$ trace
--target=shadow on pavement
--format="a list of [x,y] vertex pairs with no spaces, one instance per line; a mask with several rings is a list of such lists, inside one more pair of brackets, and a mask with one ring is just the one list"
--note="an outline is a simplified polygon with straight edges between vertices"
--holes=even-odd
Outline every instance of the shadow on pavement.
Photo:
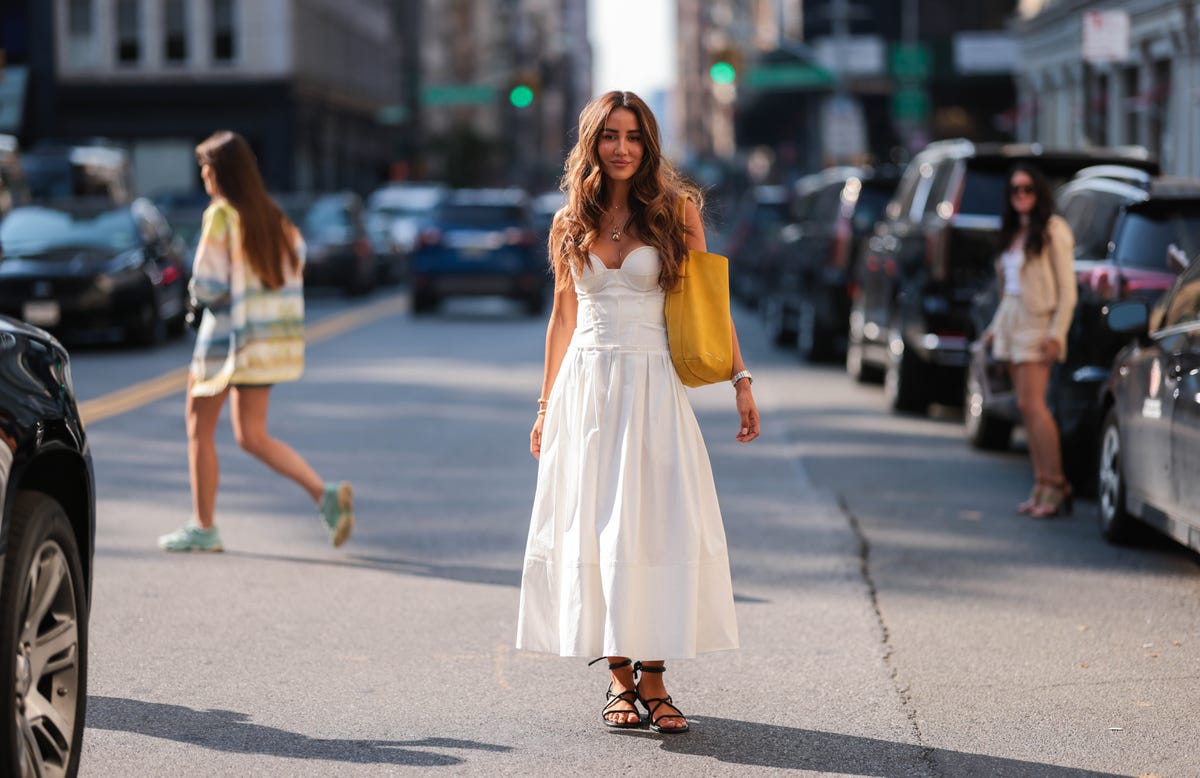
[[465,760],[453,755],[413,749],[466,749],[493,752],[509,752],[512,747],[448,738],[425,738],[408,741],[335,739],[316,738],[276,728],[250,723],[247,714],[217,709],[197,710],[183,706],[112,697],[90,696],[88,702],[88,728],[127,732],[190,744],[228,753],[255,754],[286,758],[337,761],[351,763],[436,767],[462,764]]
[[1116,778],[1120,775],[1028,761],[895,742],[872,738],[704,716],[692,716],[693,730],[685,735],[665,737],[646,730],[613,730],[618,735],[661,738],[663,751],[710,758],[730,764],[770,767],[830,774],[878,777],[917,774],[961,776],[1005,776],[1009,778]]

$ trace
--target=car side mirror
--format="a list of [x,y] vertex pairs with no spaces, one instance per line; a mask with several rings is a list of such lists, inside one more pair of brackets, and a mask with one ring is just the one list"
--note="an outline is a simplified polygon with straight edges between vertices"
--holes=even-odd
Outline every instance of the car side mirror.
[[1149,319],[1148,307],[1144,302],[1136,300],[1113,303],[1105,310],[1105,321],[1108,328],[1115,333],[1141,339],[1148,335]]

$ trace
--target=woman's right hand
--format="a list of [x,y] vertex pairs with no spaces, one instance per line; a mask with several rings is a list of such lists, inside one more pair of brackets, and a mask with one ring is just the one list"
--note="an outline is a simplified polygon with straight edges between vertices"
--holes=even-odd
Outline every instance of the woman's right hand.
[[985,329],[982,334],[982,341],[985,346],[990,348],[993,342],[994,338],[994,332],[990,329]]
[[545,415],[539,413],[537,416],[530,434],[530,451],[534,458],[540,460],[542,433]]

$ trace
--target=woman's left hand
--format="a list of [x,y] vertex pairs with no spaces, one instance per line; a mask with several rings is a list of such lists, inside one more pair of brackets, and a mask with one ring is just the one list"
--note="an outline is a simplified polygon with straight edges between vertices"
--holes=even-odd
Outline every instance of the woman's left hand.
[[1056,362],[1060,354],[1060,346],[1056,339],[1048,337],[1042,342],[1042,352],[1046,361],[1051,362]]
[[740,428],[736,438],[740,443],[747,443],[757,438],[760,433],[760,420],[756,405],[749,384],[749,380],[739,381],[740,386],[736,390],[736,404],[740,419]]

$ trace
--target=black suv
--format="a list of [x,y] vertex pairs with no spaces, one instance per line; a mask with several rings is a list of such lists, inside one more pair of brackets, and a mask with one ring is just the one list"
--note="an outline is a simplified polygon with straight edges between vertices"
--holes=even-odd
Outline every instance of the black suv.
[[0,532],[0,697],[13,706],[0,719],[0,776],[75,775],[78,767],[85,717],[88,632],[95,525],[93,471],[86,435],[74,400],[67,352],[48,333],[0,316]]
[[956,405],[962,401],[965,369],[969,356],[968,346],[976,334],[971,315],[972,299],[994,279],[994,259],[1008,172],[1019,160],[1036,164],[1054,186],[1063,182],[1080,169],[1102,163],[1117,163],[1157,173],[1158,165],[1139,150],[1053,151],[1034,145],[977,144],[963,140],[933,142],[910,161],[858,268],[859,295],[852,306],[847,364],[852,372],[884,372],[887,397],[895,410],[922,412],[933,401]]
[[863,254],[862,247],[892,197],[899,179],[899,170],[850,167],[833,167],[802,178],[794,185],[790,209],[791,222],[779,231],[773,275],[766,285],[764,315],[768,332],[778,345],[796,344],[801,355],[813,361],[839,359],[845,355],[850,300],[856,293],[853,280],[856,260]]

